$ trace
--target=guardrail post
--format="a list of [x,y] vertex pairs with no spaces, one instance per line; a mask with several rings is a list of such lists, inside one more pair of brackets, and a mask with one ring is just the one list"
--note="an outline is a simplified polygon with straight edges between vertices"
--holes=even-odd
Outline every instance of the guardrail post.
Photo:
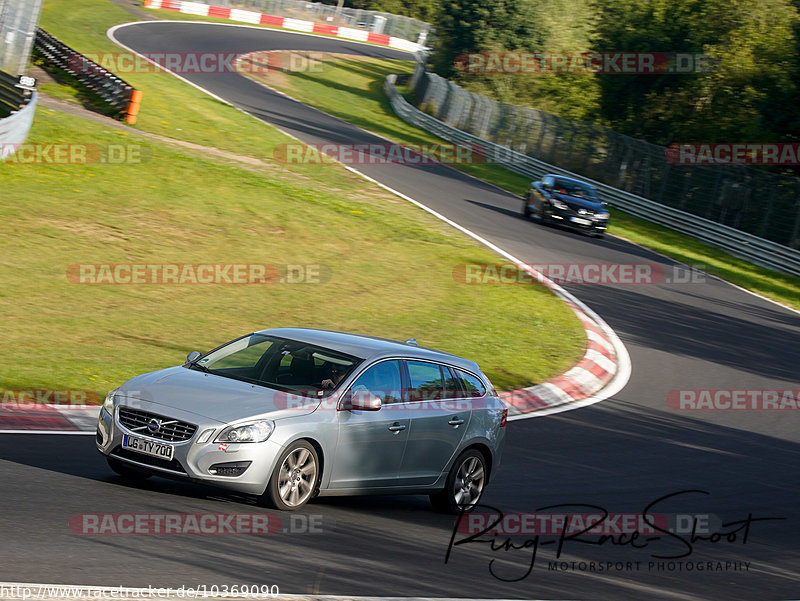
[[137,121],[137,116],[140,109],[142,94],[142,90],[132,89],[131,96],[126,112],[126,122],[131,125],[134,125]]

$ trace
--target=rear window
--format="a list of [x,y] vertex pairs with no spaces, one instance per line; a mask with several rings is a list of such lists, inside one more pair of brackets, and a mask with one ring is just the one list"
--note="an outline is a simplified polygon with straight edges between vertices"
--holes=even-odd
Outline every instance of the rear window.
[[461,384],[465,392],[464,396],[474,398],[486,396],[486,388],[482,381],[477,377],[469,373],[459,370],[455,370],[458,376]]

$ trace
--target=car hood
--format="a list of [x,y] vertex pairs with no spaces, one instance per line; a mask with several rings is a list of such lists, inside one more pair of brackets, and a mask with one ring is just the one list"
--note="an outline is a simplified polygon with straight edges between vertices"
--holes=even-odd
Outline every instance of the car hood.
[[[140,408],[157,412],[164,412],[171,409],[200,416],[224,423],[251,418],[279,419],[312,413],[319,405],[321,400],[298,396],[241,381],[178,366],[138,376],[130,380],[118,389],[117,395],[132,401],[144,401]],[[164,408],[149,407],[150,402]]]
[[572,208],[582,208],[590,211],[594,213],[599,212],[605,212],[605,207],[599,202],[594,202],[589,200],[576,197],[565,194],[560,194],[556,193],[553,197],[566,203]]

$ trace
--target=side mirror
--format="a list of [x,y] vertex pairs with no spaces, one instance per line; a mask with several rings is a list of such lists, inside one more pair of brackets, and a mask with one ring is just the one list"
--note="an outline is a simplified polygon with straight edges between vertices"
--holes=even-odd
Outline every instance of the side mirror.
[[197,351],[192,351],[187,355],[186,360],[187,363],[192,363],[198,359],[201,355],[201,353]]
[[380,398],[365,390],[356,392],[350,391],[343,397],[340,407],[343,410],[379,411],[382,406],[382,402]]

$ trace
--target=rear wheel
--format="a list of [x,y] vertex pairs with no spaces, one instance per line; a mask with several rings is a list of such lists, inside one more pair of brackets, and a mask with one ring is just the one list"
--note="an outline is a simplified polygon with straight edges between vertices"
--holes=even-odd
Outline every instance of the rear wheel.
[[526,198],[523,202],[523,207],[522,209],[523,217],[527,219],[531,217],[531,213],[528,200]]
[[487,482],[488,472],[486,461],[482,453],[474,449],[468,449],[456,459],[447,477],[444,490],[430,496],[431,503],[436,510],[447,513],[459,513],[463,511],[471,511],[479,501]]
[[265,492],[268,501],[277,509],[288,511],[293,511],[299,509],[311,499],[316,489],[319,471],[319,461],[316,451],[312,445],[306,441],[302,440],[291,444],[289,448],[281,455]]
[[122,462],[112,457],[107,457],[107,462],[110,468],[116,473],[123,478],[130,481],[142,481],[148,479],[151,475],[128,466]]

